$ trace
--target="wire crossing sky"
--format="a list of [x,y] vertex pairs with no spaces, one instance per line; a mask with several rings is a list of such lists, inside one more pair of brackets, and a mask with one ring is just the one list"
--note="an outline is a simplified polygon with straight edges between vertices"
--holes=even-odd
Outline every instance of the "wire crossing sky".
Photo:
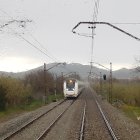
[[117,26],[131,34],[140,38],[140,18],[140,8],[139,10],[140,0],[131,1],[133,0],[101,0],[103,1],[95,0],[96,1],[90,0],[68,0],[70,1],[64,0],[59,1],[55,0],[44,0],[40,1],[28,0],[0,0],[0,26],[7,24],[10,21],[26,21],[28,20],[33,22],[14,22],[10,24],[3,28],[0,28],[0,71],[9,71],[16,72],[25,71],[39,66],[45,63],[49,63],[57,61],[61,62],[74,63],[72,62],[79,63],[89,65],[90,61],[94,61],[108,67],[111,61],[113,65],[113,70],[125,67],[127,68],[131,68],[135,66],[135,59],[140,57],[140,43],[137,41],[115,30],[104,25],[96,25],[96,31],[94,37],[95,39],[93,48],[91,48],[91,44],[92,30],[86,26],[82,26],[78,29],[78,33],[83,36],[74,35],[71,30],[78,22],[83,21],[94,21],[107,22]]

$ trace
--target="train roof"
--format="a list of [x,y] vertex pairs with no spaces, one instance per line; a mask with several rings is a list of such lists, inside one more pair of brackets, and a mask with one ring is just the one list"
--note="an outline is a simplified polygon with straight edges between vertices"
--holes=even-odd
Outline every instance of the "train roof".
[[77,79],[73,78],[67,78],[63,81],[73,80],[78,81]]

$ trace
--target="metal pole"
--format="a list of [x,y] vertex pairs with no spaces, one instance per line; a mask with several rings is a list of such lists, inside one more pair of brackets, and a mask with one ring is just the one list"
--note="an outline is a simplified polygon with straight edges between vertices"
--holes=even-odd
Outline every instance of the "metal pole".
[[112,63],[110,61],[110,101],[112,105]]
[[100,94],[102,94],[102,73],[100,71]]
[[112,105],[112,63],[110,61],[110,71],[109,84],[109,101]]
[[64,79],[63,75],[63,72],[61,72],[62,81],[63,83],[63,77]]
[[75,76],[75,80],[77,77],[76,72],[74,72]]
[[57,96],[56,98],[57,90],[56,92],[57,86],[57,74],[55,74],[55,99],[57,102]]
[[47,91],[46,86],[46,63],[44,63],[44,103],[46,104]]
[[61,89],[63,93],[63,81],[64,79],[63,72],[61,72],[62,77],[61,80]]

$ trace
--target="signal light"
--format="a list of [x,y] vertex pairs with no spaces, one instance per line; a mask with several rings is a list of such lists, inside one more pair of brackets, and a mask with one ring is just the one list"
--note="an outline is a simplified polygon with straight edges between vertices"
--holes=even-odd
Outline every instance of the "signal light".
[[104,73],[103,78],[105,81],[106,79],[106,75]]

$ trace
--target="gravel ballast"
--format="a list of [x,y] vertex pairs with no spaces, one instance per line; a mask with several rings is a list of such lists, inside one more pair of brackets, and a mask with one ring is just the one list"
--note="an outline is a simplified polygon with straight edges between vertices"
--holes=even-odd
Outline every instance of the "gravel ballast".
[[[72,105],[65,113],[52,129],[44,138],[46,140],[78,140],[82,117],[83,109],[86,100],[87,103],[86,110],[85,128],[84,137],[85,140],[110,140],[110,138],[108,134],[108,131],[105,126],[101,116],[95,102],[94,97],[98,100],[100,104],[102,109],[111,125],[116,135],[122,140],[140,140],[140,125],[137,124],[132,120],[126,116],[125,115],[122,111],[116,108],[110,104],[105,100],[102,100],[100,96],[99,96],[92,90],[88,88],[83,91],[83,92],[75,101]],[[34,118],[45,112],[60,102],[60,101],[40,108],[34,111],[22,114],[17,117],[6,122],[0,124],[0,140],[1,140],[7,135],[8,135],[20,127]],[[47,127],[55,118],[55,117],[67,107],[73,99],[69,100],[68,100],[55,110],[50,113],[42,118],[41,120],[34,124],[30,127],[30,126],[21,133],[13,138],[14,140],[27,139],[36,139],[43,129]]]
[[4,138],[20,128],[24,125],[32,120],[37,117],[44,113],[55,106],[56,105],[60,103],[61,102],[62,102],[62,100],[60,101],[51,103],[52,104],[47,105],[35,110],[36,111],[27,112],[29,113],[24,113],[20,115],[19,115],[16,117],[7,121],[7,122],[0,123],[0,140]]

